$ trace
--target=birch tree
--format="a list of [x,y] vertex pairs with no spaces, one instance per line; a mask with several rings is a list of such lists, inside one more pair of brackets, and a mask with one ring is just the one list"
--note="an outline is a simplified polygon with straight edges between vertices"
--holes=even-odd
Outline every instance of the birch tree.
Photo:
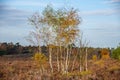
[[[80,20],[78,14],[76,10],[72,8],[73,9],[61,9],[55,10],[49,6],[45,8],[43,15],[45,16],[44,20],[48,25],[52,26],[52,27],[54,30],[56,34],[56,40],[59,42],[57,42],[58,44],[56,45],[59,45],[59,53],[61,54],[60,59],[61,57],[61,65],[63,72],[66,72],[64,73],[68,72],[68,62],[69,50],[68,45],[73,43],[75,39],[75,38],[79,31],[78,26],[80,22]],[[62,46],[66,47],[66,57],[64,62],[62,60],[62,56],[63,58],[62,53],[62,48],[61,48]],[[65,62],[65,64],[63,63]]]
[[38,14],[40,13],[36,13],[29,18],[28,19],[30,23],[33,27],[33,31],[30,31],[29,35],[26,39],[34,45],[38,46],[38,52],[41,53],[41,46],[40,48],[41,44],[42,38],[41,30],[43,26],[43,24],[41,22],[42,17]]

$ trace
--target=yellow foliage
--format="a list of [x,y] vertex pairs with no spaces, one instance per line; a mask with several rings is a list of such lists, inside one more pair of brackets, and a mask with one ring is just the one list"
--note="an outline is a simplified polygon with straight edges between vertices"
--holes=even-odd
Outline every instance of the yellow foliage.
[[108,55],[102,55],[102,59],[109,59],[111,57]]
[[83,71],[80,73],[81,75],[82,76],[88,75],[92,73],[91,71]]
[[96,61],[97,60],[97,56],[95,55],[93,55],[92,58],[92,60]]
[[109,50],[104,48],[104,49],[101,50],[101,53],[102,59],[109,59],[110,58],[109,54]]
[[34,60],[41,64],[43,64],[47,62],[47,58],[44,54],[40,53],[35,53],[35,55],[33,57]]
[[99,67],[104,67],[104,61],[103,60],[99,60],[94,63],[95,64],[101,66]]
[[8,69],[10,72],[14,72],[15,70],[16,69],[12,66],[9,66]]
[[55,48],[57,46],[50,44],[47,46],[50,48]]
[[108,70],[109,71],[117,70],[120,69],[120,67],[116,65],[109,67]]

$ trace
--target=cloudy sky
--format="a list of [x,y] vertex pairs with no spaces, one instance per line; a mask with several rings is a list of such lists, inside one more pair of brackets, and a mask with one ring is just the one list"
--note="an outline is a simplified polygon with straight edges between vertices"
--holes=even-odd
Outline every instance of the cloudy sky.
[[93,47],[116,47],[120,41],[120,4],[120,0],[0,0],[0,42],[15,42],[13,43],[19,42],[23,45],[27,45],[29,44],[25,39],[24,37],[26,37],[32,29],[28,21],[28,17],[31,17],[32,14],[36,12],[41,12],[47,4],[53,4],[51,5],[55,8],[72,7],[73,7],[79,10],[79,15],[81,16],[82,20],[82,22],[80,26],[79,26],[84,35],[84,38],[90,42],[89,45]]

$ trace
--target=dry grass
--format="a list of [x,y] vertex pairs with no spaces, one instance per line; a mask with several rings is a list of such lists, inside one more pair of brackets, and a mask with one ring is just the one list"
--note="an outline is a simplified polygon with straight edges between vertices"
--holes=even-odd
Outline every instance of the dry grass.
[[[90,67],[88,67],[90,72],[82,72],[80,73],[77,66],[74,71],[75,72],[69,72],[70,76],[67,77],[56,71],[56,65],[53,66],[55,66],[54,71],[55,72],[51,74],[50,69],[48,64],[44,64],[45,66],[43,70],[41,70],[37,63],[30,58],[31,57],[26,58],[18,57],[17,58],[13,57],[0,57],[0,80],[80,80],[78,79],[86,80],[90,79],[93,80],[97,79],[98,80],[114,80],[112,79],[116,80],[120,80],[119,73],[120,75],[120,62],[116,60],[112,60],[112,59],[101,61],[103,60],[98,61],[94,62],[96,61],[89,61],[88,66]],[[86,75],[82,77],[81,76],[81,75]],[[55,61],[54,63],[56,63]],[[101,66],[102,64],[102,68]],[[76,74],[77,72],[77,76]]]

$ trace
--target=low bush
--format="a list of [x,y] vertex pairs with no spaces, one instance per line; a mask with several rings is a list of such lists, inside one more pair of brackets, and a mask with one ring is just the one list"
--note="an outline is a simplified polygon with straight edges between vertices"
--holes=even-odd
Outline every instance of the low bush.
[[112,58],[120,60],[120,47],[117,47],[114,51],[113,49],[112,56],[111,54]]
[[96,61],[97,59],[97,55],[93,55],[92,58],[92,60]]
[[42,64],[46,63],[48,59],[47,58],[44,54],[40,53],[35,53],[35,55],[33,57],[34,60],[40,64]]
[[94,64],[99,66],[100,67],[104,67],[105,65],[104,64],[104,60],[97,60],[99,61],[95,61]]
[[100,59],[109,59],[110,58],[109,54],[110,54],[109,50],[105,48],[104,47],[101,51],[101,54],[102,58]]

